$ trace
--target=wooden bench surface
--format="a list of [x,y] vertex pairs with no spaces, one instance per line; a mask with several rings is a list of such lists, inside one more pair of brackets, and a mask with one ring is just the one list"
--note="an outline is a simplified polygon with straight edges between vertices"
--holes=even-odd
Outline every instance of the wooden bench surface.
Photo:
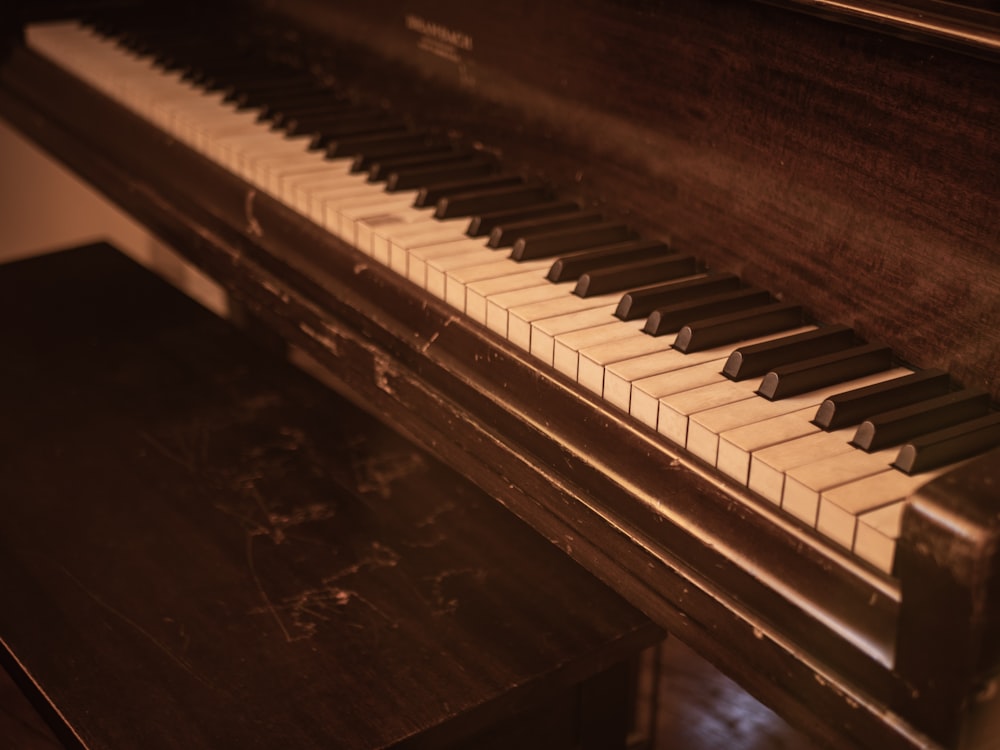
[[92,748],[329,747],[360,748],[444,743],[466,738],[519,711],[555,697],[626,658],[661,636],[648,620],[478,490],[355,407],[269,353],[106,245],[97,245],[0,267],[0,470],[4,511],[0,527],[0,631],[7,668],[49,702],[43,709],[63,724],[62,736]]

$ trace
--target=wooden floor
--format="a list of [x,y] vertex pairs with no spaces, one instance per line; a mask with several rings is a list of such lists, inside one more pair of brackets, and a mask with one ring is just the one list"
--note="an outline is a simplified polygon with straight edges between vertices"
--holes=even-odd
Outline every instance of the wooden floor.
[[[656,720],[656,750],[812,750],[817,747],[677,640],[669,638],[661,648],[661,670],[659,688],[659,704]],[[57,740],[11,679],[0,669],[0,747],[21,750],[63,750],[64,745]]]
[[818,746],[793,728],[675,638],[668,638],[661,647],[661,661],[655,743],[654,750],[756,750],[818,750]]

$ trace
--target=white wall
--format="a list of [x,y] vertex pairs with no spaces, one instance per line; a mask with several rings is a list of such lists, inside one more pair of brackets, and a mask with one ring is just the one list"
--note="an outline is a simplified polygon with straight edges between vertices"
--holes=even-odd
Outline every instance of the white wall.
[[225,315],[226,305],[225,295],[217,285],[184,261],[132,219],[64,167],[52,160],[0,119],[0,263],[105,239],[167,279],[217,313]]

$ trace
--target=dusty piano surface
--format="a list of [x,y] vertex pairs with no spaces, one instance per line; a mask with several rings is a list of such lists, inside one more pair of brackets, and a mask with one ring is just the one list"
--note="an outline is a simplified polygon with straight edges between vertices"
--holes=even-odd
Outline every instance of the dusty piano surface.
[[[328,228],[125,110],[31,50],[16,49],[4,71],[5,116],[152,226],[228,286],[243,310],[287,339],[299,361],[453,464],[572,556],[791,719],[830,744],[910,747],[967,736],[996,665],[995,459],[987,455],[952,471],[909,503],[892,564],[878,571],[584,388],[336,236]],[[860,338],[890,344],[897,362],[949,371],[954,383],[997,397],[998,321],[996,72],[988,46],[974,55],[768,7],[691,2],[665,10],[589,4],[573,16],[510,4],[485,22],[469,8],[400,11],[370,3],[367,15],[324,4],[293,4],[274,22],[249,21],[247,35],[282,63],[332,75],[345,94],[499,153],[504,171],[540,181],[558,196],[696,256],[713,271],[731,272],[785,300],[802,303],[810,319],[851,325]]]

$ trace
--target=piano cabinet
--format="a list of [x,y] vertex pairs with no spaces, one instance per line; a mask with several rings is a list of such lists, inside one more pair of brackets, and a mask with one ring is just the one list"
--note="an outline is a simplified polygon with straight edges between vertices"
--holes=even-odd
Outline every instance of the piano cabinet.
[[[274,333],[295,362],[461,472],[582,565],[793,723],[829,747],[981,747],[992,737],[998,666],[997,451],[971,460],[916,493],[906,506],[892,574],[874,570],[635,421],[274,197],[198,153],[33,51],[16,44],[0,74],[0,114],[104,192],[228,289],[239,317]],[[277,58],[303,68],[336,73],[354,97],[377,102],[497,153],[509,169],[542,181],[557,194],[702,257],[712,270],[731,271],[785,299],[801,301],[818,320],[849,323],[867,339],[889,342],[900,359],[920,367],[945,367],[958,382],[998,395],[998,174],[998,89],[993,47],[880,27],[857,26],[773,6],[686,0],[668,5],[593,3],[544,11],[515,2],[496,8],[485,22],[461,2],[402,13],[393,4],[372,1],[362,11],[329,3],[297,2],[262,8],[244,21]],[[991,27],[992,13],[968,11]]]

